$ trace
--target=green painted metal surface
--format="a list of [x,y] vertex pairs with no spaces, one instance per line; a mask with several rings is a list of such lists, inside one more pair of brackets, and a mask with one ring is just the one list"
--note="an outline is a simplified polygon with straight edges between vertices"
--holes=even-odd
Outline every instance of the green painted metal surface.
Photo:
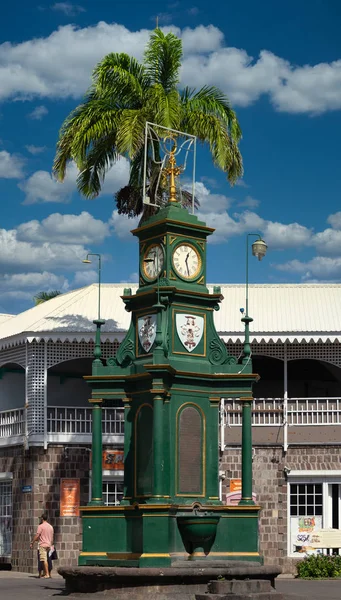
[[[87,378],[92,392],[92,400],[121,400],[125,406],[125,468],[124,497],[119,507],[84,507],[82,511],[83,521],[83,548],[78,564],[124,564],[144,566],[170,566],[175,560],[186,557],[192,560],[243,559],[262,561],[258,551],[258,506],[225,507],[219,499],[219,449],[218,442],[219,402],[221,397],[251,397],[256,376],[252,372],[252,361],[241,364],[229,353],[215,330],[213,316],[222,299],[219,287],[210,294],[206,286],[206,239],[214,231],[174,203],[161,210],[144,225],[132,233],[139,239],[140,287],[135,295],[127,288],[122,299],[131,315],[131,324],[116,356],[108,359],[105,365],[95,361],[92,376]],[[243,466],[244,488],[252,493],[252,457],[251,424],[247,401],[244,405],[247,427],[243,429],[243,460],[250,463]],[[144,264],[154,261],[152,248],[157,246],[162,248],[162,265],[158,279],[150,280]],[[93,475],[99,482],[101,466],[98,461],[93,466]],[[191,252],[194,257],[192,274],[189,278],[188,258]],[[93,436],[93,444],[100,444],[97,436]],[[178,261],[182,259],[182,274]]]

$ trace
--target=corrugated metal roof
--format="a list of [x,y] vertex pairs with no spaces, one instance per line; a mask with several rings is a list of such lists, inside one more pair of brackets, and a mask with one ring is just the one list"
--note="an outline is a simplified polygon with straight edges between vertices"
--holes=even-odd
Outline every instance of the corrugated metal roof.
[[15,315],[4,313],[0,313],[0,325],[5,322],[11,319],[17,315]]
[[[341,284],[251,284],[249,288],[249,312],[254,320],[250,326],[252,341],[310,341],[341,340]],[[92,339],[94,331],[93,319],[97,317],[98,303],[98,284],[94,284],[56,297],[16,316],[6,315],[7,319],[0,321],[0,339],[3,346],[18,340],[18,336],[33,339],[45,338],[58,339]],[[106,322],[102,329],[102,339],[114,339],[127,330],[130,322],[130,317],[121,298],[124,288],[131,287],[133,294],[137,288],[137,284],[121,284],[101,284],[101,316]],[[224,297],[220,310],[214,313],[216,328],[223,339],[234,341],[242,340],[244,327],[241,320],[240,308],[245,307],[245,286],[240,284],[221,285],[222,293]],[[209,290],[213,291],[213,285],[209,285]]]
[[[325,341],[329,339],[333,341],[341,338],[341,284],[251,284],[249,288],[249,315],[254,319],[250,325],[251,339],[255,341],[289,341],[318,340]],[[241,318],[240,308],[245,308],[245,285],[221,285],[224,298],[221,309],[215,316],[216,327],[222,337],[226,340],[230,339],[234,341],[242,339]]]
[[11,319],[16,316],[16,315],[5,313],[0,313],[0,323],[2,323],[10,319]]

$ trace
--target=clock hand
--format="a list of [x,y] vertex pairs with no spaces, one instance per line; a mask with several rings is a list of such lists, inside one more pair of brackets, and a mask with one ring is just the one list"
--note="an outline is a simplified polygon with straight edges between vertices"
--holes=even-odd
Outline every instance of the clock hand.
[[189,252],[186,257],[185,262],[187,270],[187,274],[188,276],[190,275],[188,265]]

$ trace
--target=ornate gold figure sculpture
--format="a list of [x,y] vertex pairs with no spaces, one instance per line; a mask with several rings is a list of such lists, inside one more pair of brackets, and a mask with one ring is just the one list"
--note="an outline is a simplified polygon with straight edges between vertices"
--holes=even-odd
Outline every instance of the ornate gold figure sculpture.
[[179,176],[183,170],[183,166],[176,166],[176,155],[177,145],[174,136],[167,136],[164,140],[164,144],[169,138],[173,143],[172,147],[168,152],[166,149],[166,153],[169,157],[167,162],[167,166],[164,170],[164,176],[169,178],[169,203],[177,202],[176,193],[176,185],[175,178]]

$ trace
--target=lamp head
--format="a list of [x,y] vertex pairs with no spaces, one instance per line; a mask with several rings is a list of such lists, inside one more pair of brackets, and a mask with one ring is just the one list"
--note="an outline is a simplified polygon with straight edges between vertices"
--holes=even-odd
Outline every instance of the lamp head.
[[91,264],[93,262],[87,258],[85,259],[83,259],[82,262],[83,263],[87,264]]
[[264,241],[265,240],[259,239],[252,244],[252,254],[257,257],[260,262],[262,259],[266,254],[267,249],[268,247]]

